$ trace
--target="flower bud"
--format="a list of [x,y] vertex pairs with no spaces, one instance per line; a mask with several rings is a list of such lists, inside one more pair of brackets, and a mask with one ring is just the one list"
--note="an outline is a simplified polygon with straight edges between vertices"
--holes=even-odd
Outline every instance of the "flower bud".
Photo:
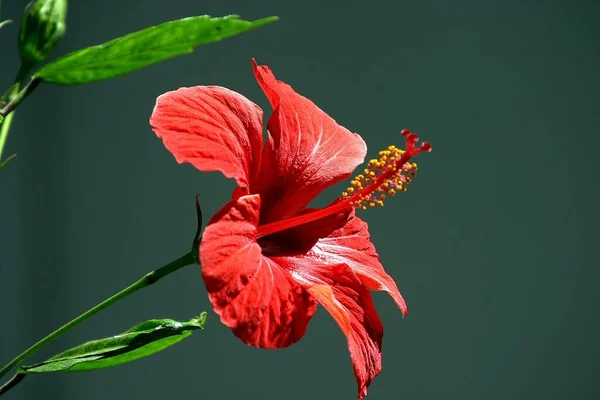
[[22,59],[35,64],[42,62],[47,56],[64,34],[66,30],[67,0],[32,0],[25,8],[24,15],[22,19],[19,36],[19,49]]

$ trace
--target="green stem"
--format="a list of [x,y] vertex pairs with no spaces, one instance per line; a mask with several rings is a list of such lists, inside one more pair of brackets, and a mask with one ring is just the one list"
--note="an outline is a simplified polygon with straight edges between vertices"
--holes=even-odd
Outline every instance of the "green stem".
[[143,288],[150,286],[165,276],[170,274],[186,266],[195,264],[194,255],[190,252],[168,264],[154,271],[147,274],[136,282],[77,317],[42,339],[23,352],[11,361],[0,370],[0,378],[38,350],[65,333],[75,326],[108,307],[122,299],[134,293]]
[[2,386],[0,388],[0,396],[7,392],[22,381],[25,377],[26,375],[18,372],[17,374],[16,374],[8,381]]
[[12,24],[12,20],[7,20],[0,22],[0,29],[6,25],[10,24],[11,22]]
[[12,155],[8,157],[8,158],[1,162],[0,163],[0,169],[4,167],[9,162],[17,156],[17,154],[12,154]]
[[26,97],[41,83],[40,79],[34,77],[30,81],[21,91],[17,91],[21,84],[14,86],[14,91],[12,96],[9,96],[9,103],[0,111],[0,115],[5,117],[15,110]]
[[2,154],[4,147],[12,121],[14,116],[14,112],[9,114],[4,118],[0,124],[0,158],[1,166],[4,166],[6,162],[2,162]]
[[6,96],[8,103],[5,107],[0,110],[0,116],[5,117],[0,124],[0,162],[2,159],[2,155],[4,147],[14,115],[14,111],[18,106],[39,84],[41,80],[34,78],[21,90],[22,85],[33,65],[23,60],[18,71],[13,84]]

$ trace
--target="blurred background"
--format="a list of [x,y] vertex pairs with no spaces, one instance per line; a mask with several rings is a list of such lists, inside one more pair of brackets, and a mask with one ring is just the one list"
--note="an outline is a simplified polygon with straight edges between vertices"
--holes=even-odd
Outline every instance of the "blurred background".
[[[19,153],[0,173],[0,364],[4,364],[39,338],[150,271],[187,252],[195,231],[194,195],[200,193],[206,219],[227,200],[234,185],[218,174],[200,173],[188,165],[178,165],[149,128],[148,120],[157,95],[182,86],[221,85],[242,93],[270,113],[270,107],[251,74],[251,57],[271,67],[277,75],[367,141],[370,157],[389,144],[403,144],[398,131],[408,127],[433,144],[433,152],[419,157],[420,173],[408,192],[388,202],[385,208],[363,212],[385,268],[397,281],[411,312],[405,320],[386,294],[375,293],[375,302],[385,326],[383,372],[369,389],[370,399],[600,399],[593,366],[599,355],[597,230],[598,212],[597,150],[600,121],[600,3],[593,1],[337,1],[145,0],[70,1],[67,33],[52,57],[172,19],[203,14],[218,16],[236,13],[249,20],[278,14],[279,22],[111,81],[76,87],[41,86],[17,111],[5,154]],[[198,268],[192,266],[125,300],[78,327],[29,360],[34,362],[87,340],[116,334],[147,318],[187,319],[203,310],[210,310],[205,330],[169,350],[145,360],[98,372],[32,376],[7,395],[6,400],[35,399],[207,398],[212,399],[354,399],[356,387],[344,336],[324,309],[316,314],[303,341],[279,352],[246,347],[212,314]],[[0,30],[0,88],[8,88],[18,66],[17,23]],[[26,1],[3,1],[3,17],[19,20]],[[326,191],[317,204],[325,204],[340,194],[342,186]]]

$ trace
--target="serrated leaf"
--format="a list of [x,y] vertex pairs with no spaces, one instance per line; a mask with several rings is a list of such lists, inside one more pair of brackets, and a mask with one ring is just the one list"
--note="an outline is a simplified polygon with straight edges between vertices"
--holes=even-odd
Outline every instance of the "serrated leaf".
[[24,374],[38,373],[87,371],[117,366],[132,361],[157,353],[175,344],[189,336],[194,330],[201,329],[206,319],[206,313],[202,313],[199,317],[194,318],[187,322],[180,322],[168,319],[146,321],[117,336],[91,341],[58,354],[43,362],[34,365],[21,367],[18,372]]
[[113,78],[137,70],[157,62],[181,55],[191,53],[195,47],[230,37],[275,21],[278,17],[270,17],[254,21],[247,21],[239,19],[237,15],[214,18],[207,16],[191,17],[165,23],[132,33],[99,45],[79,50],[60,58],[42,68],[34,75],[45,82],[64,85],[73,85],[93,82]]

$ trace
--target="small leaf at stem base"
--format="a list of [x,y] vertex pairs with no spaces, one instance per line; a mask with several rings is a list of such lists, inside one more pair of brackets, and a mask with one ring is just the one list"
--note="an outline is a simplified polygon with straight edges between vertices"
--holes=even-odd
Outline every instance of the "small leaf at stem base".
[[132,361],[157,353],[175,344],[189,336],[195,330],[201,329],[206,319],[206,313],[202,313],[199,317],[194,318],[187,322],[180,322],[168,319],[146,321],[117,336],[91,341],[78,346],[61,353],[43,362],[33,365],[21,367],[18,372],[22,374],[58,372],[64,372],[87,371],[117,366]]

